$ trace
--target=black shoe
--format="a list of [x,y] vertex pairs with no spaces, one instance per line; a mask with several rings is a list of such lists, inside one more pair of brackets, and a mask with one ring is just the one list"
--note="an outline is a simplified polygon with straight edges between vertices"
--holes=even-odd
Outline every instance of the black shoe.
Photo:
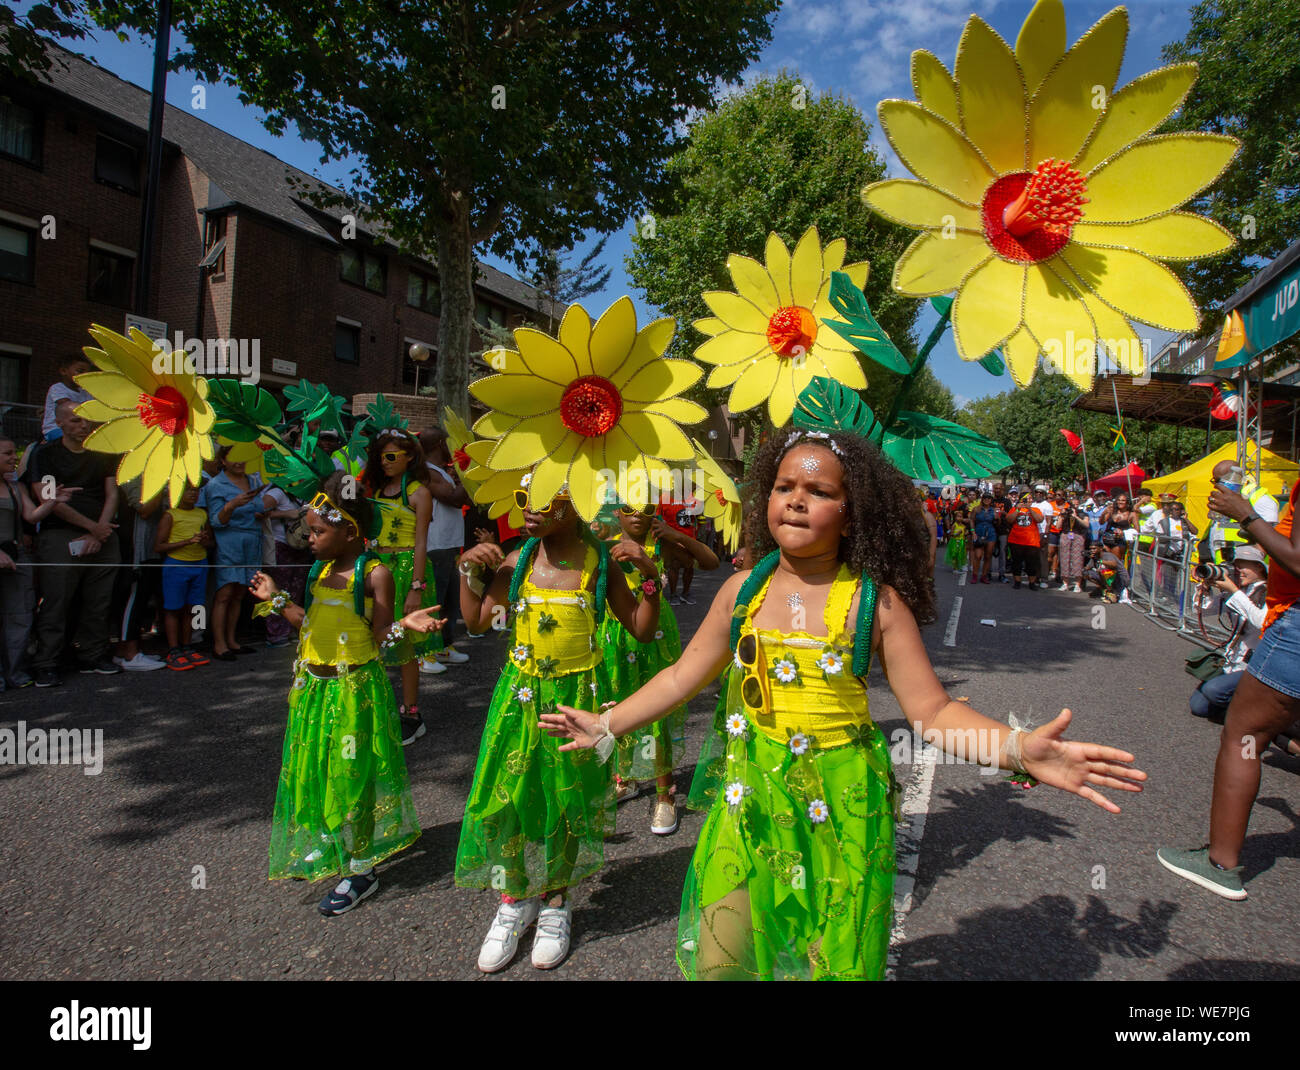
[[1017,590],[1021,588],[1022,585],[1020,580],[1018,579],[1014,581],[1013,589]]
[[362,900],[377,891],[379,883],[373,869],[369,873],[350,876],[339,883],[319,904],[319,910],[322,915],[328,917],[340,915],[352,909]]
[[60,675],[55,670],[49,669],[37,670],[35,678],[35,686],[38,688],[47,688],[60,686],[62,682]]
[[426,734],[426,726],[421,717],[400,716],[402,740],[402,746],[408,746]]
[[92,674],[111,675],[120,674],[123,670],[109,656],[104,656],[94,661],[82,663],[79,671],[83,674]]

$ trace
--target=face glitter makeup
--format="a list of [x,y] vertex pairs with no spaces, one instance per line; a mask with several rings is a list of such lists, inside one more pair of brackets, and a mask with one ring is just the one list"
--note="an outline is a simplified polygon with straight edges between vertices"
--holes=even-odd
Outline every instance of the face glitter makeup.
[[813,455],[808,455],[803,458],[800,463],[801,469],[811,474],[818,472],[821,466],[818,458]]

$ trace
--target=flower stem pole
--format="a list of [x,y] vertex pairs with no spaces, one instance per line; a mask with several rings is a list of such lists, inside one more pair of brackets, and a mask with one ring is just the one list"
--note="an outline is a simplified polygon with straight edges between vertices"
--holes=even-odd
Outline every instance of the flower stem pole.
[[896,392],[887,416],[879,425],[877,445],[883,443],[884,434],[892,426],[898,415],[916,377],[925,365],[933,349],[950,325],[952,303],[941,312],[939,319],[923,344],[908,372],[902,379]]

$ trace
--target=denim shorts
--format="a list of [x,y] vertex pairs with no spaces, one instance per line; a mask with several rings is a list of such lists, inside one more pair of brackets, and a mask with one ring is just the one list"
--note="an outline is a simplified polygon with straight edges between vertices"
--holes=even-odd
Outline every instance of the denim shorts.
[[1265,630],[1249,661],[1246,671],[1274,690],[1292,698],[1300,698],[1300,602],[1290,607]]

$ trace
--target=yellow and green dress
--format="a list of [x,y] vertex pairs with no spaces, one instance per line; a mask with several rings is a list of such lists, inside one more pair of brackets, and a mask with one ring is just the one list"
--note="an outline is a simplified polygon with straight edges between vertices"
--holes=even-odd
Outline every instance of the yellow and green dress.
[[590,749],[560,753],[561,741],[538,730],[539,713],[552,712],[559,703],[592,710],[612,696],[597,638],[603,613],[603,584],[594,593],[586,588],[606,555],[602,547],[587,546],[579,588],[570,590],[543,589],[531,583],[531,564],[537,539],[524,543],[512,584],[511,609],[512,631],[508,655],[491,700],[472,786],[466,804],[454,876],[459,886],[490,889],[521,899],[565,888],[597,872],[603,864],[603,839],[614,830],[614,798],[611,771]]
[[[689,979],[879,979],[885,968],[892,921],[896,789],[885,737],[870,719],[865,681],[852,673],[855,634],[847,620],[858,582],[842,564],[825,606],[826,636],[756,629],[753,621],[770,586],[770,575],[745,607],[737,605],[740,640],[724,681],[726,710],[721,729],[706,742],[688,805],[709,811],[685,884],[677,945],[678,964]],[[751,674],[761,682],[761,712],[752,713],[741,698],[745,679]],[[869,579],[863,587],[864,621],[872,621],[876,587]],[[742,664],[741,651],[758,652],[751,669]]]
[[[667,600],[661,599],[658,630],[653,640],[644,644],[638,642],[616,617],[607,613],[598,638],[612,688],[611,700],[623,701],[681,656],[681,644],[677,620]],[[625,779],[650,779],[673,770],[675,757],[681,753],[688,710],[682,703],[665,717],[619,740],[617,773]],[[624,576],[639,602],[644,597],[641,587],[643,578],[639,570],[632,568]],[[646,552],[662,571],[661,548],[657,540],[644,545]]]
[[[394,613],[398,619],[405,614],[405,602],[414,579],[416,516],[408,501],[408,476],[403,473],[399,494],[388,496],[379,491],[372,500],[377,507],[381,524],[378,535],[373,541],[376,546],[402,548],[396,551],[374,552],[373,557],[386,566],[393,575],[395,586]],[[418,657],[427,657],[443,649],[441,633],[435,630],[427,634],[410,633],[398,644],[382,652],[381,659],[385,666],[401,666]],[[437,586],[431,563],[426,555],[424,575],[425,586],[421,593],[421,609],[437,605]]]
[[[270,848],[270,878],[316,878],[365,872],[378,862],[407,847],[419,837],[420,827],[409,787],[393,691],[379,657],[370,622],[374,602],[357,589],[359,570],[366,576],[381,562],[364,556],[343,589],[324,586],[332,570],[332,562],[315,568],[308,586],[306,617],[301,628],[276,798]],[[337,676],[315,675],[310,666],[334,666]]]

